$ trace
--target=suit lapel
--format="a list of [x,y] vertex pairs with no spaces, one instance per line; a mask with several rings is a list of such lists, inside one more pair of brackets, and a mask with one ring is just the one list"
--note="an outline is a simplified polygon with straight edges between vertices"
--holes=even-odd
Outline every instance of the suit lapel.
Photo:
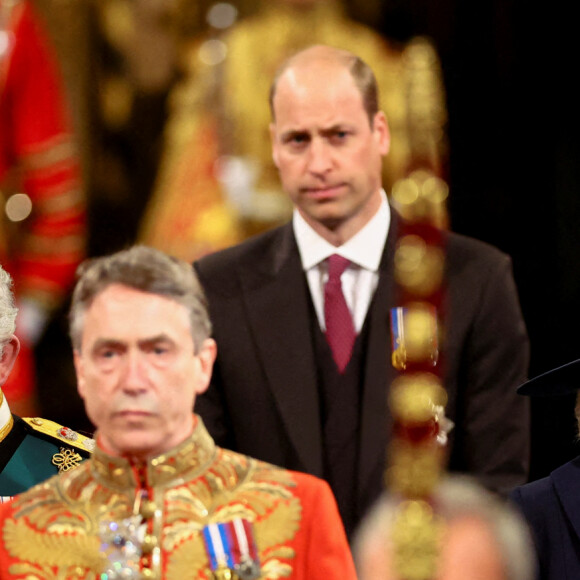
[[291,224],[279,229],[279,235],[274,238],[271,255],[259,269],[249,268],[240,276],[249,320],[257,346],[258,353],[289,438],[307,472],[323,476],[322,444],[316,371],[311,334],[308,290]]
[[358,484],[359,500],[364,506],[366,497],[373,492],[370,487],[377,481],[377,471],[384,469],[387,443],[392,429],[392,420],[387,404],[387,388],[396,375],[390,361],[391,343],[389,310],[395,299],[395,288],[393,280],[393,260],[397,237],[399,219],[395,211],[391,208],[391,223],[379,270],[379,282],[369,312],[370,322],[365,369],[365,379],[362,396],[360,448],[359,455],[359,479]]

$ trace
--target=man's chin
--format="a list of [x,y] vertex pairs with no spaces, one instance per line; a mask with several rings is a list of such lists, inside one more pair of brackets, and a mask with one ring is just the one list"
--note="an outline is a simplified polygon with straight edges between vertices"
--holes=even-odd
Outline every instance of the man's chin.
[[118,455],[130,458],[132,457],[143,460],[160,454],[164,451],[163,440],[159,438],[158,434],[149,434],[141,430],[133,430],[127,429],[121,434],[111,439],[114,441],[113,449]]
[[164,450],[158,446],[150,446],[146,445],[144,446],[128,446],[122,451],[121,456],[126,458],[131,459],[136,462],[145,462],[149,460],[162,454]]
[[344,210],[335,202],[325,202],[323,203],[308,204],[310,205],[300,208],[300,212],[305,220],[311,225],[314,223],[321,224],[330,229],[338,226],[344,219]]
[[327,229],[331,231],[337,230],[345,220],[344,216],[338,212],[332,211],[320,211],[315,217],[316,222],[322,225]]

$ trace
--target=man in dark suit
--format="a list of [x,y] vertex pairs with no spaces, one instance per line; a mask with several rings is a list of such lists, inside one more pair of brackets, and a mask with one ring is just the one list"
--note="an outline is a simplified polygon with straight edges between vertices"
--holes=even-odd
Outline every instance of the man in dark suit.
[[[271,91],[273,156],[284,188],[295,205],[293,221],[235,247],[200,259],[195,266],[206,291],[220,349],[211,388],[199,401],[199,410],[213,436],[223,445],[275,463],[326,477],[334,490],[347,530],[351,531],[384,486],[385,453],[391,425],[386,398],[388,386],[397,373],[391,365],[389,310],[396,305],[393,259],[401,218],[391,209],[381,185],[381,163],[389,148],[389,132],[385,115],[377,109],[376,83],[371,69],[351,53],[319,45],[298,53],[280,69]],[[447,297],[444,351],[448,397],[447,415],[457,424],[450,438],[450,468],[474,474],[489,488],[503,493],[526,480],[529,437],[529,412],[527,403],[516,396],[514,387],[527,377],[528,343],[508,257],[481,242],[450,234],[447,242],[446,287]],[[330,262],[336,254],[349,261],[341,281],[356,336],[347,365],[337,362],[327,340],[324,291]]]
[[[517,488],[509,496],[521,510],[530,525],[535,543],[538,562],[538,580],[575,580],[580,577],[580,496],[578,492],[578,486],[580,482],[580,456],[554,470],[549,476]],[[534,378],[520,387],[517,393],[530,396],[560,396],[580,391],[580,359],[579,359]],[[580,430],[580,398],[577,394],[576,417]]]

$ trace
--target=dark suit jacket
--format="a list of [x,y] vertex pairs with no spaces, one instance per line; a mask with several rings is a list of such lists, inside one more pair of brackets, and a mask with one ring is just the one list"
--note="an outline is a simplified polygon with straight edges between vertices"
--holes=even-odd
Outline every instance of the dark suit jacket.
[[[210,388],[196,403],[196,408],[218,444],[278,465],[323,477],[323,451],[316,372],[309,316],[311,300],[291,224],[286,225],[200,260],[194,264],[206,292],[219,351]],[[526,481],[529,450],[529,411],[527,398],[517,396],[514,388],[526,379],[529,346],[512,275],[510,259],[495,248],[469,238],[449,234],[447,252],[447,321],[444,354],[446,365],[446,386],[449,398],[447,414],[457,424],[450,438],[452,468],[474,474],[488,487],[506,493]],[[368,505],[382,490],[386,447],[391,425],[386,399],[387,388],[396,373],[390,363],[391,346],[389,308],[394,306],[393,257],[400,217],[392,210],[391,226],[380,267],[379,282],[374,298],[382,307],[372,309],[361,405],[361,424],[357,489],[359,505]]]
[[547,477],[515,489],[510,496],[523,513],[531,528],[535,543],[540,580],[579,580],[580,573],[580,456],[555,470]]

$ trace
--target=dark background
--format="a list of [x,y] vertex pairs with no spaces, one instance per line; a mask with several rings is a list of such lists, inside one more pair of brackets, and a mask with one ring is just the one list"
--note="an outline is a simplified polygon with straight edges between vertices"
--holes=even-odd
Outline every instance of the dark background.
[[[448,99],[450,154],[450,212],[452,229],[494,244],[512,256],[516,281],[531,343],[530,377],[580,357],[580,309],[577,304],[580,282],[580,194],[580,156],[576,69],[578,28],[567,3],[560,1],[533,4],[509,0],[438,0],[384,2],[381,23],[384,33],[403,39],[411,34],[427,34],[435,41],[442,63]],[[536,479],[577,454],[573,396],[532,400],[532,479]]]
[[[580,310],[576,303],[580,287],[579,243],[580,203],[580,153],[576,72],[578,24],[564,0],[535,5],[513,0],[368,0],[362,3],[351,0],[346,6],[351,15],[396,41],[405,41],[414,34],[430,35],[439,51],[447,90],[449,150],[450,213],[452,230],[490,242],[512,256],[515,276],[532,346],[530,377],[580,357]],[[116,205],[93,184],[90,188],[90,255],[116,250],[132,242],[147,195],[147,183],[151,181],[163,122],[164,94],[139,101],[149,123],[124,136],[133,155],[129,160],[139,172],[140,198]],[[72,365],[62,353],[66,337],[66,303],[47,331],[37,351],[40,372],[42,413],[76,429],[91,429],[75,393]],[[532,480],[544,475],[579,452],[575,444],[574,396],[533,401],[532,452]],[[251,14],[253,3],[245,0],[243,8]]]

